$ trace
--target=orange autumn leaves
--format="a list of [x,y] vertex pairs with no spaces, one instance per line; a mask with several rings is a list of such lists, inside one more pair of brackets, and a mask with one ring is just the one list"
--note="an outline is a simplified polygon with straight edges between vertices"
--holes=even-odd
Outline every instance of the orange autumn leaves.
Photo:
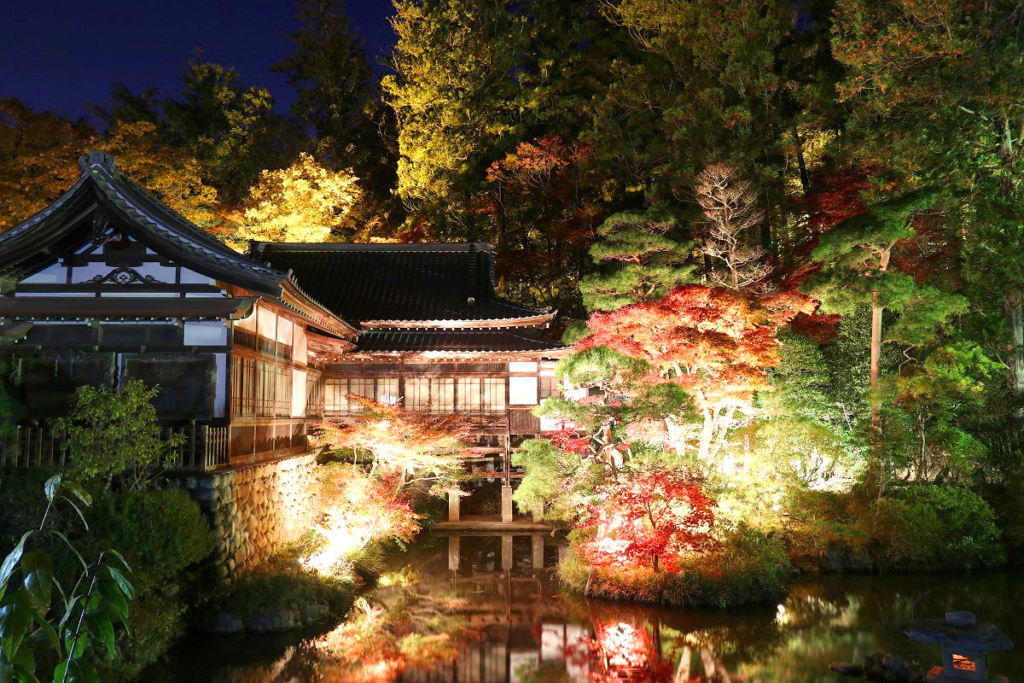
[[577,351],[604,346],[629,357],[645,361],[653,368],[641,382],[648,385],[671,383],[681,386],[691,397],[699,411],[714,410],[725,405],[743,407],[751,405],[755,391],[771,390],[767,370],[779,364],[778,330],[800,313],[810,315],[817,306],[812,299],[790,290],[759,294],[701,285],[679,286],[660,301],[635,303],[610,312],[594,312],[587,324],[593,333],[576,344]]

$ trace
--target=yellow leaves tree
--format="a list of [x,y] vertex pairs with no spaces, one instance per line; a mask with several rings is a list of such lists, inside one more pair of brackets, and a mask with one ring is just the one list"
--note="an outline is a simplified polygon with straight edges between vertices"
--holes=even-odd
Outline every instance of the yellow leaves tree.
[[302,153],[290,167],[279,170],[262,172],[256,185],[250,189],[250,197],[238,235],[241,239],[250,240],[296,242],[325,242],[334,234],[353,230],[354,208],[363,196],[359,181],[350,170],[333,171],[322,166],[310,154]]
[[89,148],[95,132],[83,121],[71,121],[52,112],[35,112],[23,101],[11,98],[0,98],[0,231],[15,225],[44,208],[72,185],[79,177],[77,158]]
[[117,159],[118,169],[132,180],[157,196],[169,206],[199,227],[210,228],[221,222],[218,207],[218,196],[215,188],[203,183],[201,163],[184,149],[161,143],[156,124],[149,121],[140,120],[128,123],[119,121],[109,129],[102,142],[102,148]]

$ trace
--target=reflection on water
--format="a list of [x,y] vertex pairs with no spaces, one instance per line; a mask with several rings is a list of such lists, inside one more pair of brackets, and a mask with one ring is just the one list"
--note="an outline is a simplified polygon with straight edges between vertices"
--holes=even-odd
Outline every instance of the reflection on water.
[[1017,618],[1024,603],[1024,578],[1007,573],[975,576],[832,577],[797,582],[783,603],[738,611],[676,610],[587,601],[560,594],[552,570],[559,552],[552,538],[542,535],[507,536],[462,534],[425,540],[397,559],[382,585],[358,603],[348,622],[325,634],[212,642],[186,642],[176,651],[173,663],[147,675],[146,682],[209,681],[220,683],[394,682],[419,683],[538,683],[626,681],[678,683],[744,682],[803,683],[840,680],[827,669],[832,660],[858,661],[875,651],[890,652],[928,665],[939,664],[939,652],[910,643],[901,633],[908,616],[941,616],[947,609],[966,609],[994,622],[1019,644],[1019,650],[991,655],[991,672],[1024,683],[1024,624]]

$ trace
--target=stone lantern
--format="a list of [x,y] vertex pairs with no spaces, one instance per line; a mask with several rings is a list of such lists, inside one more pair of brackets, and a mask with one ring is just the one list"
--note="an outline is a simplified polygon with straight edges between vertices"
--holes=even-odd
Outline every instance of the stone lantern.
[[1003,679],[988,679],[986,652],[1010,650],[1014,645],[1005,634],[989,622],[977,623],[973,612],[947,612],[945,620],[925,620],[912,623],[905,633],[916,641],[942,647],[943,667],[935,667],[927,674],[927,680],[936,683],[965,683],[969,681],[988,683]]

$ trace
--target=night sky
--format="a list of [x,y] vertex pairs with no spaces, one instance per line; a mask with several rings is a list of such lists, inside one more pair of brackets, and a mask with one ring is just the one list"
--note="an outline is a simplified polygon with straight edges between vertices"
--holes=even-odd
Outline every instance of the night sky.
[[[283,75],[269,72],[269,67],[284,57],[291,48],[286,35],[297,27],[292,0],[1,0],[0,17],[0,96],[24,99],[35,109],[50,109],[73,118],[88,113],[88,103],[106,104],[112,83],[123,82],[134,91],[153,85],[163,92],[178,93],[180,75],[196,47],[203,49],[206,60],[235,67],[244,83],[264,86],[273,94],[279,111],[286,111],[294,96]],[[394,40],[387,19],[393,12],[391,0],[348,0],[348,12],[363,35],[372,59],[376,60]]]

